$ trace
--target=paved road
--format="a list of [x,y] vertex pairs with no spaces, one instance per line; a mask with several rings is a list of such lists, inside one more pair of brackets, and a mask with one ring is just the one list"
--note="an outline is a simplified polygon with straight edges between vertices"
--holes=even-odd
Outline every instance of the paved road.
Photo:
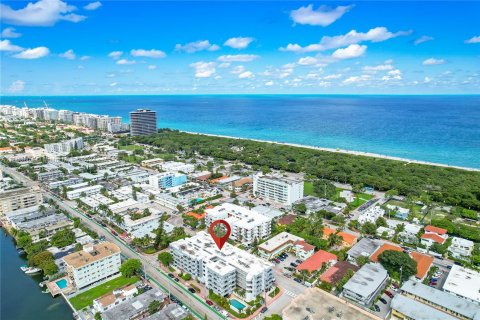
[[[96,232],[100,235],[104,236],[107,240],[116,244],[120,247],[124,256],[141,260],[148,278],[165,291],[174,295],[188,307],[198,317],[203,319],[205,315],[210,319],[224,319],[225,317],[207,305],[202,299],[195,295],[190,293],[184,286],[172,280],[162,271],[148,259],[134,251],[127,245],[114,236],[104,227],[90,219],[85,215],[61,200],[51,193],[44,191],[44,197],[47,199],[55,199],[60,208],[66,211],[73,216],[80,218],[85,225]],[[21,181],[27,186],[38,186],[38,183],[29,179],[22,174],[10,168],[0,165],[0,168],[15,179]]]

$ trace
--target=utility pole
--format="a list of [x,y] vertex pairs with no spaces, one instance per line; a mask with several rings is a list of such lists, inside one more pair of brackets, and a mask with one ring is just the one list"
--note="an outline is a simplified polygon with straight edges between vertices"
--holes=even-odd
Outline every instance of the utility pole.
[[401,266],[400,269],[400,288],[402,285],[402,280],[403,266]]

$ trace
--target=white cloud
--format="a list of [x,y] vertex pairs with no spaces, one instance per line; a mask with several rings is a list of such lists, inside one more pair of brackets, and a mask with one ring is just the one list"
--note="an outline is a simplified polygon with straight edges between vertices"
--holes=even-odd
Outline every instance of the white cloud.
[[242,65],[238,65],[240,66],[237,66],[233,68],[232,69],[230,73],[235,74],[239,74],[244,72],[245,71],[245,67]]
[[30,49],[27,49],[14,55],[13,57],[21,59],[36,59],[44,57],[48,55],[50,50],[46,47],[41,46],[43,47],[38,47]]
[[73,50],[71,49],[70,49],[65,52],[61,54],[59,54],[59,57],[64,58],[69,60],[73,60],[77,57],[76,56]]
[[153,49],[149,50],[139,49],[132,49],[130,53],[132,56],[137,57],[159,58],[162,58],[166,56],[165,52],[164,52],[160,50]]
[[216,71],[214,62],[207,62],[201,61],[194,63],[193,63],[189,65],[195,69],[195,77],[200,78],[206,78],[210,77],[215,74]]
[[335,8],[330,8],[327,6],[321,6],[316,10],[313,9],[313,5],[311,4],[305,7],[300,7],[299,9],[290,11],[290,15],[291,19],[296,23],[304,25],[323,26],[323,27],[327,26],[331,24],[340,18],[353,7],[353,5],[345,6],[339,6]]
[[208,51],[215,51],[220,49],[219,45],[214,44],[210,44],[209,40],[198,40],[200,41],[191,42],[184,45],[178,44],[176,44],[175,49],[175,50],[179,51],[183,51],[189,53],[194,53],[194,52],[207,50]]
[[270,86],[274,85],[274,82],[272,81],[267,81],[266,83],[265,81],[265,86]]
[[235,49],[243,49],[247,48],[249,44],[253,41],[254,41],[254,38],[250,37],[235,37],[228,39],[224,44],[224,46],[228,46]]
[[402,78],[402,74],[400,70],[399,69],[395,69],[388,72],[387,75],[382,77],[383,82],[384,81],[399,80],[403,79]]
[[389,59],[385,61],[384,60],[384,64],[393,64],[393,59]]
[[136,63],[136,61],[135,60],[121,59],[116,62],[116,63],[120,65],[131,65]]
[[112,73],[110,73],[106,75],[106,77],[111,78],[112,78],[116,77],[116,74]]
[[28,3],[24,8],[16,10],[4,4],[0,4],[0,18],[2,22],[15,25],[32,26],[52,26],[59,21],[62,20],[68,21],[76,23],[84,20],[87,17],[72,13],[77,8],[60,0],[40,0],[34,3]]
[[146,68],[148,68],[148,70],[153,70],[157,69],[157,66],[155,65],[150,65]]
[[119,59],[120,57],[123,53],[122,51],[112,51],[114,52],[110,52],[108,55],[108,57],[113,58],[115,60]]
[[298,64],[301,65],[309,66],[310,65],[315,65],[319,63],[318,59],[310,56],[306,56],[308,57],[303,57],[298,60]]
[[5,28],[1,33],[1,37],[4,38],[17,38],[21,36],[21,34],[17,32],[15,32],[15,28],[9,27],[7,28]]
[[365,66],[361,69],[365,72],[370,73],[375,73],[378,71],[383,71],[392,70],[393,68],[394,67],[390,64],[381,64],[383,65],[371,66]]
[[25,86],[25,82],[22,80],[17,80],[13,82],[12,83],[7,90],[8,92],[15,93],[21,92],[24,90]]
[[315,52],[328,50],[342,47],[367,41],[374,42],[381,42],[393,38],[410,34],[410,31],[401,31],[394,33],[390,32],[386,27],[376,27],[365,33],[359,32],[352,30],[345,34],[331,37],[329,36],[323,36],[319,43],[307,45],[308,46],[303,47],[298,44],[289,44],[285,47],[280,48],[281,51],[300,52]]
[[424,60],[422,64],[425,65],[440,65],[445,63],[445,61],[444,59],[440,59],[430,58],[425,60]]
[[424,78],[424,83],[429,83],[433,80],[431,78],[427,77]]
[[109,84],[111,85],[109,86],[114,87],[118,85],[118,82],[113,82]]
[[0,43],[0,51],[16,52],[24,50],[23,49],[23,48],[19,46],[12,44],[9,39],[8,41],[7,39],[5,40],[1,40]]
[[429,36],[424,35],[420,37],[414,41],[415,46],[416,45],[429,41],[434,40],[434,38]]
[[103,4],[99,1],[94,2],[90,3],[83,7],[86,10],[91,10],[89,11],[95,10],[101,7],[102,5]]
[[254,76],[252,72],[250,71],[246,71],[244,72],[240,74],[239,74],[238,78],[242,79],[247,78],[253,78]]
[[222,64],[221,62],[218,66],[218,67],[223,68],[228,68],[231,64],[232,63],[224,62]]
[[92,57],[88,56],[83,56],[81,57],[80,58],[81,62],[82,61],[88,60]]
[[465,40],[465,43],[469,44],[480,43],[480,36],[475,36],[467,40]]
[[359,76],[352,76],[344,80],[342,83],[347,85],[352,84],[353,84],[369,80],[372,77],[369,75],[363,75]]
[[326,76],[322,79],[326,80],[329,80],[338,79],[342,77],[342,74],[331,74]]
[[221,62],[250,62],[260,57],[258,55],[248,54],[240,54],[238,55],[223,55],[219,57],[218,58],[217,60]]
[[332,53],[332,57],[336,59],[341,59],[339,60],[356,58],[362,56],[363,56],[367,48],[368,47],[364,45],[352,44],[348,46],[349,47],[338,49]]

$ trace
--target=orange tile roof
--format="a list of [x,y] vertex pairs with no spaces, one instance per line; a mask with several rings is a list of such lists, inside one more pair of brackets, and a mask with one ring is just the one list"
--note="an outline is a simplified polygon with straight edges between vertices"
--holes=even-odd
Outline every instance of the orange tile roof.
[[201,214],[197,214],[199,213],[193,212],[192,211],[185,214],[188,216],[190,216],[198,220],[204,219],[206,215],[206,213],[204,212]]
[[306,270],[310,272],[321,269],[323,263],[328,263],[333,260],[333,261],[337,261],[337,256],[333,254],[323,250],[319,250],[313,255],[295,268],[299,271],[302,270]]
[[348,245],[352,245],[356,243],[357,239],[357,237],[355,235],[341,231],[337,234],[342,237],[344,242],[348,244]]
[[294,243],[294,245],[296,245],[301,246],[304,251],[310,251],[315,249],[315,247],[313,245],[309,244],[306,242],[302,240],[299,240]]
[[430,239],[437,243],[442,244],[445,242],[445,239],[434,233],[426,233],[421,236],[422,239]]
[[337,263],[328,269],[321,275],[320,280],[331,284],[335,284],[343,278],[346,273],[349,269],[355,272],[360,268],[346,261],[338,261]]
[[436,233],[440,235],[443,235],[447,233],[447,230],[442,228],[437,227],[430,225],[428,225],[425,227],[425,231],[430,232]]
[[215,183],[216,183],[220,181],[228,178],[227,176],[223,176],[215,179],[210,180],[210,183],[214,184]]
[[294,221],[296,217],[295,215],[288,214],[278,219],[278,224],[281,225],[290,225]]
[[373,255],[370,258],[370,260],[374,262],[378,262],[378,256],[385,251],[391,250],[396,251],[402,252],[404,251],[401,247],[385,243],[375,251]]
[[336,232],[337,231],[328,227],[324,227],[323,232],[323,237],[326,238],[332,234],[335,234]]
[[419,253],[420,252],[411,252],[410,254],[411,258],[417,262],[417,272],[416,277],[419,279],[423,279],[427,273],[434,260],[435,259],[431,256]]

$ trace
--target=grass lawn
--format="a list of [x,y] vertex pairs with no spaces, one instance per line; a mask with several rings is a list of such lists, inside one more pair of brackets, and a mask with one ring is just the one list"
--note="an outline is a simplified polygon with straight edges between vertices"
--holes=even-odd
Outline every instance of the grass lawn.
[[92,304],[95,299],[118,288],[131,284],[136,283],[140,279],[135,276],[131,278],[126,278],[123,276],[121,276],[95,287],[88,290],[70,299],[71,304],[73,305],[76,310],[80,310]]
[[305,181],[304,184],[304,195],[309,196],[309,195],[312,196],[314,195],[313,187],[313,183]]
[[139,149],[143,149],[143,147],[142,146],[134,145],[129,145],[125,146],[119,146],[119,149],[125,150],[132,151]]

